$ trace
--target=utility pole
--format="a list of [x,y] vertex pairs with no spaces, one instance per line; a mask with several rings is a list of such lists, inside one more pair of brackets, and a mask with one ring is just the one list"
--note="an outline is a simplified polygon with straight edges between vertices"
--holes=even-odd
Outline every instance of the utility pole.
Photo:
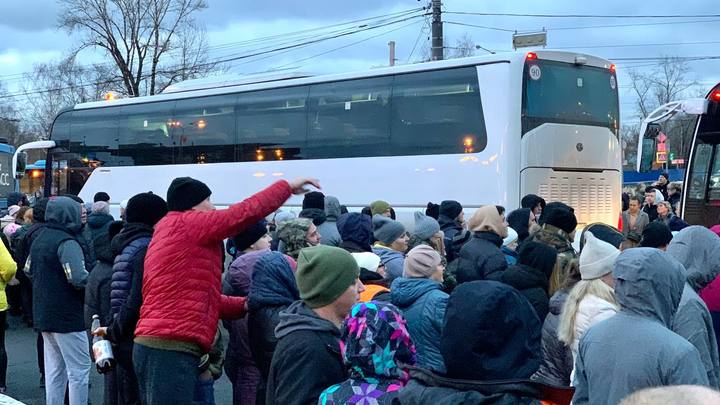
[[443,45],[443,35],[442,12],[441,7],[442,5],[441,0],[431,0],[432,10],[432,24],[431,29],[432,33],[431,60],[442,60],[444,52]]
[[396,58],[395,57],[395,50],[396,45],[395,41],[391,41],[388,43],[389,49],[389,66],[394,66]]

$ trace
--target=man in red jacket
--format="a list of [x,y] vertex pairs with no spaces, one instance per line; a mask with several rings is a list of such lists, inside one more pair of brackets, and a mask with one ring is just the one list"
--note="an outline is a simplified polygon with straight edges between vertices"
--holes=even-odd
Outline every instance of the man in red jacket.
[[169,404],[177,405],[191,404],[201,356],[210,351],[219,319],[236,319],[245,315],[245,298],[221,295],[222,258],[224,254],[223,240],[256,223],[279,208],[291,195],[305,193],[307,185],[320,186],[315,179],[299,179],[291,182],[279,181],[251,197],[224,210],[216,210],[210,200],[211,191],[203,182],[187,177],[175,178],[168,189],[167,198],[169,213],[157,224],[145,258],[142,294],[143,302],[135,334],[133,360],[138,379],[141,402],[146,405]]

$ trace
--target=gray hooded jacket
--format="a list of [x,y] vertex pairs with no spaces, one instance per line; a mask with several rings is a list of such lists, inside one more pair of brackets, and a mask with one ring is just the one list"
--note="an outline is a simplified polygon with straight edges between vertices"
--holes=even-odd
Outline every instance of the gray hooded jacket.
[[615,293],[621,309],[618,314],[591,327],[580,341],[574,384],[576,389],[572,404],[614,405],[633,392],[648,387],[670,385],[708,385],[708,377],[697,349],[685,339],[670,330],[674,316],[680,303],[685,278],[682,266],[665,252],[649,248],[638,248],[625,251],[618,257],[614,267]]
[[321,244],[338,247],[342,241],[340,234],[337,228],[337,221],[340,216],[340,205],[339,201],[336,197],[326,196],[325,199],[325,211],[327,220],[325,222],[318,226],[318,231],[321,236]]
[[672,330],[692,343],[698,350],[706,370],[710,384],[714,388],[720,388],[720,360],[712,318],[707,307],[697,293],[704,288],[720,274],[720,239],[713,232],[702,226],[691,226],[680,231],[673,239],[668,248],[668,253],[676,259],[685,267],[687,277],[679,307],[674,319]]

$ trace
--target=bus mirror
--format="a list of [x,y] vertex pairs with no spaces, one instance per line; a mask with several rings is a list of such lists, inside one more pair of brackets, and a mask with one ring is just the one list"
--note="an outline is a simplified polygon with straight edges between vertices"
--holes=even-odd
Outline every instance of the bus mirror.
[[699,115],[706,114],[708,110],[709,103],[707,99],[699,98],[692,99],[686,100],[682,102],[682,111],[687,114],[695,115]]
[[23,152],[21,152],[17,154],[16,170],[16,176],[18,179],[23,177],[24,176],[27,165],[27,153]]
[[640,158],[639,172],[643,173],[651,171],[653,162],[655,156],[656,142],[654,137],[650,138],[643,138],[642,152]]

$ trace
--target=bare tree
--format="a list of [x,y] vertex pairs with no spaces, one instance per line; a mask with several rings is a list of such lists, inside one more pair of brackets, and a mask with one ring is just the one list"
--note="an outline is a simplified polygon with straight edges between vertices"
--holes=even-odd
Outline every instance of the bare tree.
[[58,25],[71,33],[82,33],[83,37],[74,51],[75,54],[87,48],[101,49],[111,58],[124,94],[133,97],[144,94],[156,94],[174,82],[211,71],[215,65],[206,61],[205,30],[194,21],[193,14],[207,7],[206,0],[59,0],[62,7]]
[[688,78],[688,74],[690,69],[687,63],[680,59],[675,57],[665,57],[659,64],[657,68],[647,72],[641,72],[637,70],[630,70],[628,73],[630,77],[632,89],[637,98],[637,105],[639,118],[643,119],[658,106],[683,97],[688,90],[697,85],[697,82]]
[[455,46],[450,49],[449,55],[445,56],[450,59],[468,57],[475,55],[475,43],[469,34],[465,33],[459,38],[455,40]]
[[78,103],[101,100],[103,95],[114,88],[121,80],[110,66],[101,64],[84,66],[76,64],[73,57],[67,57],[60,60],[37,64],[33,68],[32,72],[26,74],[21,88],[25,96],[25,106],[21,114],[24,122],[28,128],[44,137],[48,137],[54,117],[64,108],[71,107]]
[[37,140],[38,138],[35,133],[24,130],[21,126],[22,120],[18,110],[16,106],[13,102],[14,98],[9,97],[5,97],[8,93],[5,87],[0,83],[0,108],[0,138],[4,138],[11,145],[17,146],[30,141]]

